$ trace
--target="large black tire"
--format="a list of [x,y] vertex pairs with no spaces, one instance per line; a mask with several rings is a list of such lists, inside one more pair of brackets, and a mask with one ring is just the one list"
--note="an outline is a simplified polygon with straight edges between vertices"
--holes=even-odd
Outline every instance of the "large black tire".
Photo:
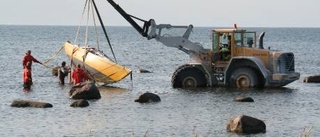
[[207,86],[207,81],[204,73],[200,70],[191,66],[187,66],[182,68],[181,68],[176,71],[172,77],[172,84],[173,88],[188,88],[203,87]]
[[229,83],[231,87],[242,88],[248,88],[255,87],[259,86],[259,82],[258,79],[257,74],[253,69],[249,68],[237,68],[232,74],[230,78],[230,82]]

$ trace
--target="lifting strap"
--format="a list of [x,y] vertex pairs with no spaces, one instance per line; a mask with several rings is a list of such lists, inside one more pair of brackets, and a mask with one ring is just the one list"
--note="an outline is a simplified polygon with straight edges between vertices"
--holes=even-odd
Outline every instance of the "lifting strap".
[[96,12],[100,23],[106,38],[112,53],[115,60],[115,63],[117,63],[117,61],[112,47],[108,36],[104,25],[99,12],[95,3],[94,0],[92,0],[92,2],[94,6]]
[[[97,27],[95,20],[94,11],[97,15],[98,18],[104,34],[109,46],[116,64],[117,64],[117,62],[112,46],[109,38],[105,27],[97,7],[94,1],[95,0],[86,0],[81,19],[82,20],[85,13],[86,9],[88,10],[87,17],[86,33],[85,36],[85,46],[87,46],[88,32],[88,24],[90,11],[92,11],[92,15],[95,29],[95,33],[97,42],[97,47],[99,51],[99,41]],[[83,57],[82,64],[83,62],[83,67],[92,80],[96,82],[97,81],[105,81],[106,77],[110,77],[111,76],[115,74],[111,74],[108,76],[97,77],[95,76],[94,78],[95,73],[91,74],[85,67],[85,63],[88,52],[88,50],[85,55]],[[73,55],[76,50],[78,50],[79,49],[74,49],[71,55],[70,60],[70,64],[73,65]],[[81,24],[80,24],[77,31],[75,41],[74,39],[74,44],[75,44],[79,34]],[[109,80],[106,82],[116,82],[111,80],[106,79]],[[132,82],[132,72],[130,75]],[[91,8],[93,5],[94,9],[94,10]],[[102,70],[104,70],[109,68],[105,68]],[[71,77],[69,77],[69,80],[71,80]]]
[[51,61],[57,57],[57,56],[61,54],[61,52],[64,47],[62,46],[57,52],[57,53],[50,57],[50,58],[43,62],[44,65],[46,65]]

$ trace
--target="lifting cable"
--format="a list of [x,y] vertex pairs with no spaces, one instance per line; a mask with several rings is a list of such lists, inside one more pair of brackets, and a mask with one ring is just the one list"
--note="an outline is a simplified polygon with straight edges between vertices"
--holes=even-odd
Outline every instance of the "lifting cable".
[[[73,44],[76,44],[80,31],[82,21],[81,23],[82,19],[83,21],[84,13],[85,13],[88,1],[89,0],[86,0],[82,13],[82,16],[81,17],[79,26],[78,26],[75,38]],[[73,61],[73,54],[74,54],[77,49],[78,51],[78,48],[74,48],[76,49],[73,49],[72,54],[70,56],[70,67],[74,66],[72,65],[76,66]],[[70,74],[69,76],[68,80],[69,78],[69,83],[73,82],[71,81],[72,79]]]
[[[96,18],[95,17],[94,10],[92,10],[92,14],[94,26],[96,39],[97,47],[98,50],[100,50],[99,38],[98,31],[96,23]],[[93,7],[93,3],[91,3],[91,7]]]
[[[104,25],[97,7],[94,1],[95,0],[86,0],[81,19],[82,20],[85,13],[86,9],[88,9],[87,17],[87,21],[85,37],[85,46],[88,46],[88,23],[90,19],[89,18],[90,11],[92,11],[92,15],[94,24],[96,39],[97,45],[97,49],[100,50],[99,47],[99,40],[95,15],[94,14],[94,10],[95,10],[101,26],[103,30],[104,34],[109,46],[116,63],[117,65],[117,62],[112,46]],[[88,52],[87,50],[85,54],[83,57],[83,62],[82,60],[84,70],[86,71],[94,82],[98,81],[102,81],[111,82],[111,83],[116,82],[116,81],[105,79],[105,77],[94,77],[95,73],[91,74],[85,67],[85,62]],[[78,50],[79,49],[74,49],[71,55],[70,59],[70,63],[72,66],[73,62],[73,55],[76,50]],[[74,42],[75,44],[79,34],[81,24],[80,25],[78,28]],[[132,73],[130,73],[130,78],[132,82]],[[109,77],[113,75],[113,74],[110,75],[106,77]],[[94,9],[93,11],[92,7],[93,5]],[[71,78],[70,76],[70,78],[69,81]],[[107,69],[106,67],[105,69]],[[92,3],[89,3],[90,2]]]
[[98,17],[99,21],[104,33],[108,43],[113,56],[115,60],[115,63],[117,63],[117,61],[112,47],[108,36],[104,25],[103,23],[100,15],[96,5],[94,1],[95,0],[91,0],[93,4]]
[[[98,39],[97,30],[94,13],[94,10],[91,10],[92,5],[93,6],[92,2],[88,4],[87,16],[87,22],[85,36],[85,46],[89,47],[88,44],[88,30],[90,17],[89,14],[90,16],[90,11],[92,11],[92,17],[94,24],[95,31],[97,43],[99,47]],[[86,50],[85,54],[82,58],[82,65],[87,74],[89,74],[90,78],[94,81],[95,84],[95,79],[91,73],[86,69],[85,65],[85,61],[87,56],[89,52],[90,51]],[[90,0],[89,1],[87,0],[86,2],[86,6],[85,4],[86,7],[87,3],[88,2],[92,1]]]
[[88,4],[87,16],[86,25],[85,31],[84,42],[84,46],[88,47],[88,35],[89,25],[90,15],[89,17],[90,13],[90,4]]
[[[80,33],[81,24],[81,20],[84,20],[83,19],[84,15],[86,11],[87,5],[88,4],[88,7],[87,22],[85,36],[84,40],[85,42],[85,46],[87,46],[87,42],[88,28],[89,16],[90,6],[88,3],[90,2],[90,0],[86,0],[82,13],[81,19],[80,19],[80,23],[77,30],[75,39],[74,40],[73,44],[76,44],[76,42]],[[70,64],[72,68],[72,66],[73,64],[76,68],[76,64],[74,64],[73,59],[73,54],[80,48],[75,48],[75,50],[74,48],[70,57]],[[87,55],[83,56],[83,67],[84,65],[84,61],[86,56]],[[69,77],[69,82],[71,82],[71,74]],[[86,68],[85,70],[87,71]]]
[[83,67],[87,74],[89,74],[90,78],[95,82],[93,83],[96,83],[94,78],[91,74],[85,67],[85,61],[86,57],[89,52],[86,50],[86,52],[84,56],[83,57],[83,62],[82,60],[83,64]]

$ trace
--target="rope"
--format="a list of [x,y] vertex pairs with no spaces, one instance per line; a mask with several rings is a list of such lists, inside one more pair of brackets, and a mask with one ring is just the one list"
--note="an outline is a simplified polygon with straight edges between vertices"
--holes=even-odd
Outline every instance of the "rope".
[[[87,7],[87,3],[89,3],[89,0],[86,0],[82,13],[81,20],[80,18],[80,23],[77,30],[75,39],[74,40],[73,44],[76,44],[76,42],[80,33],[81,24],[85,13]],[[73,54],[74,54],[77,49],[78,51],[78,48],[75,48],[75,50],[74,48],[70,57],[70,67],[74,66],[72,65],[76,66],[73,64]],[[70,74],[69,77],[69,83],[72,83],[72,79]]]
[[90,78],[95,82],[93,83],[96,83],[94,78],[90,73],[85,67],[85,60],[87,56],[88,52],[86,49],[86,52],[84,56],[83,57],[83,62],[82,60],[83,64],[83,66],[84,70],[88,73],[86,74],[89,74]]
[[[71,68],[73,64],[74,66],[73,61],[73,54],[80,48],[78,47],[76,48],[74,48],[70,57],[70,66]],[[73,82],[72,81],[71,75],[69,75],[69,83]],[[72,72],[71,73],[72,75]]]
[[133,75],[131,71],[130,75],[131,87],[132,90],[133,88]]
[[42,65],[47,68],[52,69],[54,68],[52,67],[50,67],[44,64],[40,63]]
[[[84,40],[85,42],[84,43],[85,45],[83,46],[88,46],[88,35],[89,25],[90,15],[89,17],[90,13],[90,8],[91,8],[90,4],[88,4],[87,16],[87,20],[86,24],[87,22],[86,27]],[[92,0],[88,0],[90,1]]]
[[42,63],[43,65],[47,65],[48,63],[54,59],[59,55],[60,55],[62,50],[64,47],[63,45],[57,52],[56,54],[55,54],[51,57]]
[[78,37],[80,30],[81,24],[81,20],[83,20],[84,15],[86,8],[86,6],[88,2],[88,0],[86,0],[84,8],[82,14],[80,21],[80,23],[77,30],[76,35],[76,36],[73,43],[75,44],[78,38]]
[[[88,46],[88,31],[89,25],[88,25],[90,18],[90,13],[92,10],[92,19],[94,23],[95,34],[96,36],[97,46],[98,50],[100,50],[99,45],[100,45],[99,42],[98,31],[96,21],[96,17],[94,13],[96,13],[103,31],[103,32],[108,43],[116,64],[117,64],[117,61],[110,41],[100,15],[94,0],[86,0],[82,14],[81,21],[85,15],[85,14],[88,16],[86,22],[87,23],[85,32],[85,36],[84,40],[85,42],[85,46]],[[98,81],[103,80],[106,82],[117,82],[113,80],[110,80],[107,78],[115,74],[112,74],[108,75],[110,76],[106,76],[96,77],[99,75],[95,75],[98,73],[93,73],[91,74],[87,69],[85,63],[87,55],[89,51],[86,50],[86,52],[82,59],[83,67],[84,69],[90,77],[94,82]],[[70,57],[70,63],[72,66],[73,62],[73,56],[74,52],[78,50],[79,46],[78,48],[74,49]],[[81,23],[78,27],[78,28],[75,40],[74,39],[74,44],[75,44],[77,39],[78,39]],[[71,82],[71,76],[70,74],[69,82]],[[130,75],[132,82],[132,72]],[[108,67],[103,69],[100,71],[107,69],[108,69]]]
[[63,48],[63,45],[57,52],[57,53],[52,56],[42,63],[39,63],[42,65],[46,67],[47,68],[53,69],[54,68],[47,65],[50,61],[51,61],[55,59],[58,55],[60,55]]

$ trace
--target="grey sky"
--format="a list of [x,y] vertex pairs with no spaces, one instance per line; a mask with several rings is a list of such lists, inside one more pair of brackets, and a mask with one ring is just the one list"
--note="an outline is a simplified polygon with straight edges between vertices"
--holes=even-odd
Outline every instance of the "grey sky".
[[[155,19],[157,24],[163,23],[177,25],[185,25],[192,24],[196,26],[223,27],[231,27],[235,23],[243,27],[320,27],[320,0],[113,0],[117,3],[126,11],[131,14],[146,20],[151,18]],[[79,25],[85,0],[1,0],[0,9],[0,24],[23,25]],[[105,25],[130,26],[110,5],[106,0],[95,0],[104,19]]]

